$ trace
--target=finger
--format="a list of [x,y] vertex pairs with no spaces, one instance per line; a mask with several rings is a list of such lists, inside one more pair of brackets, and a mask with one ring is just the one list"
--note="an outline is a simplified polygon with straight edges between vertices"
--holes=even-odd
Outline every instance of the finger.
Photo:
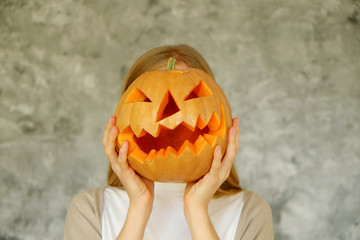
[[239,118],[235,118],[235,123],[234,125],[236,130],[235,141],[235,146],[236,154],[239,150]]
[[111,121],[112,118],[110,117],[108,122],[107,122],[105,127],[103,141],[103,145],[107,144],[106,143],[107,138],[108,138],[111,126],[110,127]]
[[141,178],[150,191],[151,192],[153,193],[154,191],[154,182],[144,177],[141,177]]
[[129,169],[129,165],[127,160],[127,156],[129,144],[128,141],[124,141],[119,151],[118,161],[119,165],[122,170],[127,170]]
[[218,171],[220,169],[221,165],[222,155],[221,151],[221,147],[219,145],[217,146],[216,147],[214,151],[214,155],[212,163],[210,170],[211,172]]
[[115,116],[111,116],[105,127],[105,129],[102,143],[103,143],[104,148],[107,142],[108,138],[111,129],[115,124],[116,117]]
[[123,175],[121,172],[122,172],[124,167],[120,164],[123,162],[124,155],[126,151],[127,153],[127,149],[124,149],[127,147],[126,144],[123,144],[119,151],[119,156],[118,154],[117,158],[109,158],[111,165],[115,173],[118,175],[118,176],[120,180]]
[[222,182],[221,175],[223,175],[221,170],[222,162],[221,163],[222,158],[221,147],[217,144],[214,151],[214,155],[210,170],[204,177],[194,184],[200,188],[206,188],[217,189]]
[[115,146],[116,138],[118,134],[118,130],[116,126],[113,126],[109,134],[107,142],[105,146],[105,153],[110,160],[116,159],[118,158],[117,153],[115,150]]
[[235,127],[231,127],[229,131],[228,143],[226,153],[223,160],[224,164],[224,166],[226,169],[231,168],[232,165],[236,156],[236,148],[235,143],[236,145],[235,135],[236,137]]

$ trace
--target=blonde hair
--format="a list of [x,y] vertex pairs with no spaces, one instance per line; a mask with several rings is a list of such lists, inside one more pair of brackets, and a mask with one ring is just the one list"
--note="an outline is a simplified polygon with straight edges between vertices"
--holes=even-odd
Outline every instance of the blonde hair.
[[[158,47],[148,51],[135,62],[127,74],[123,86],[122,95],[134,80],[144,72],[152,71],[160,67],[165,66],[169,58],[172,57],[176,58],[177,62],[182,62],[193,68],[201,69],[214,78],[212,71],[206,61],[197,50],[187,45],[181,44],[183,45],[167,46]],[[225,195],[230,195],[241,191],[242,190],[239,184],[239,180],[234,165],[233,165],[229,176],[216,192],[213,198],[218,198]],[[122,183],[109,165],[107,181],[109,186],[122,187]]]

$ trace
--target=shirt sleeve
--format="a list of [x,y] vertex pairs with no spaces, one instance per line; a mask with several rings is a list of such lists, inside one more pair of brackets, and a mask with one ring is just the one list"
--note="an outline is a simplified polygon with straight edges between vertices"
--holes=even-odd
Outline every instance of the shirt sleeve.
[[67,214],[65,222],[64,231],[64,240],[77,240],[81,239],[94,240],[101,240],[101,224],[103,201],[104,188],[100,188],[92,189],[81,192],[74,196],[70,204]]
[[265,200],[255,193],[250,191],[245,191],[244,200],[244,205],[238,225],[235,237],[236,240],[273,240],[274,238],[272,218],[272,213],[271,209],[269,205]]

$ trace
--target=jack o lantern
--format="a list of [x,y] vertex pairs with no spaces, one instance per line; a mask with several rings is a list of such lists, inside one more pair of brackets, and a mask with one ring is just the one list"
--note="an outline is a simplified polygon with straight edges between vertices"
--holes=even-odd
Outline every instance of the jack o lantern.
[[226,150],[228,130],[232,123],[232,118],[229,104],[222,90],[212,77],[201,70],[192,68],[182,71],[175,69],[175,59],[171,58],[166,70],[157,70],[143,73],[130,85],[121,98],[116,109],[115,116],[117,117],[116,124],[119,130],[117,145],[118,150],[126,139],[129,143],[128,160],[131,167],[139,174],[153,181],[166,182],[187,182],[197,180],[210,170],[215,146],[220,144],[223,154]]

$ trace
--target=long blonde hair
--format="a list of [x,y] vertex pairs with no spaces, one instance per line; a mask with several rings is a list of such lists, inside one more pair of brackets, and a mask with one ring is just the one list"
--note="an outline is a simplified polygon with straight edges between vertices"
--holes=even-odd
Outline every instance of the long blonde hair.
[[[177,62],[182,62],[193,68],[201,69],[214,78],[214,76],[209,66],[206,61],[197,50],[187,45],[181,44],[183,45],[167,46],[163,46],[150,50],[140,57],[133,65],[127,74],[123,86],[122,95],[134,80],[144,72],[152,71],[160,67],[165,66],[169,58],[172,57],[176,58]],[[218,198],[225,195],[230,195],[241,191],[242,190],[239,184],[239,180],[234,165],[233,165],[229,176],[225,182],[220,187],[215,194],[213,198]],[[122,187],[122,183],[121,182],[110,166],[109,165],[107,181],[109,186]]]

